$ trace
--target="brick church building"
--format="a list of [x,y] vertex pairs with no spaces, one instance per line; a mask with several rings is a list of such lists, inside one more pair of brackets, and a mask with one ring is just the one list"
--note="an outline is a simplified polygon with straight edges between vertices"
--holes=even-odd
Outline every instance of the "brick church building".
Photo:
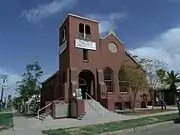
[[[126,50],[125,46],[120,39],[116,36],[114,32],[110,31],[105,37],[101,37],[99,33],[99,25],[98,21],[69,13],[67,17],[60,27],[59,32],[59,71],[58,71],[50,77],[43,83],[41,95],[41,105],[42,107],[51,103],[57,102],[59,100],[68,105],[75,100],[77,94],[77,90],[81,89],[81,93],[82,99],[80,100],[92,99],[92,98],[102,104],[106,108],[112,111],[116,109],[121,109],[130,108],[131,104],[131,95],[127,86],[122,83],[121,77],[119,77],[121,69],[122,62],[126,60],[128,64],[133,66],[137,66],[138,64],[131,56]],[[146,95],[146,103],[149,99],[149,92],[146,90],[142,90],[144,91],[138,93],[136,101],[136,107],[141,107],[142,103],[144,100],[144,95]],[[79,103],[78,106],[83,106],[83,103]],[[144,72],[140,67],[139,72]],[[53,108],[53,106],[48,108]]]

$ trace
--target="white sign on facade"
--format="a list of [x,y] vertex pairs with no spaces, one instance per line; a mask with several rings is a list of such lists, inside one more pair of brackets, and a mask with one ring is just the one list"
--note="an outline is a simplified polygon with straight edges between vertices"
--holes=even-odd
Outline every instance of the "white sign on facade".
[[79,39],[75,39],[75,47],[83,49],[94,50],[96,50],[96,43],[91,41],[87,41]]
[[59,55],[60,55],[64,52],[67,47],[67,41],[65,41],[59,48]]
[[77,88],[76,91],[76,99],[82,99],[82,92],[81,88]]

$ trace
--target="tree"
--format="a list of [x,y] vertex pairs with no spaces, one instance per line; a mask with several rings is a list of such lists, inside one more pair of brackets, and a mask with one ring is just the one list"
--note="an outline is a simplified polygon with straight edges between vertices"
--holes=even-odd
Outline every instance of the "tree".
[[132,98],[132,102],[131,102],[133,113],[135,110],[135,105],[136,101],[137,93],[145,88],[146,88],[147,84],[147,81],[145,75],[142,70],[140,66],[130,66],[127,64],[123,64],[121,68],[121,69],[125,70],[123,71],[124,73],[124,77],[128,84],[129,89],[130,87],[130,91]]
[[160,82],[163,84],[165,82],[163,80],[166,74],[166,71],[164,69],[160,69],[156,71],[156,74]]
[[159,77],[158,76],[157,72],[158,70],[163,71],[167,68],[167,64],[164,62],[160,60],[155,59],[141,58],[137,57],[139,56],[133,56],[138,62],[143,69],[145,70],[147,78],[148,86],[150,90],[150,92],[152,103],[152,109],[154,108],[154,104],[156,92],[159,86],[160,83],[161,85],[161,81]]
[[178,89],[177,88],[176,84],[179,83],[180,83],[180,73],[178,72],[176,72],[172,70],[170,72],[166,72],[166,74],[163,80],[165,83],[169,85],[170,89],[174,94],[177,98],[177,100],[176,100],[179,112],[179,116],[180,114],[180,102],[179,104],[180,97],[180,93]]
[[139,63],[140,63],[142,67],[145,71],[147,76],[149,87],[153,89],[157,89],[156,88],[159,82],[159,79],[157,75],[157,71],[161,69],[162,70],[166,69],[167,65],[165,62],[155,59],[140,59]]
[[22,100],[20,96],[18,97],[14,97],[12,103],[14,107],[16,110],[21,110],[19,108],[21,104]]
[[43,72],[41,68],[41,67],[37,61],[35,63],[31,64],[27,64],[25,68],[26,69],[25,73],[20,77],[22,78],[21,81],[18,81],[17,84],[16,90],[19,94],[20,98],[18,98],[18,100],[21,99],[22,102],[25,102],[34,95],[36,95],[40,94],[41,85],[40,80],[41,75],[42,77]]

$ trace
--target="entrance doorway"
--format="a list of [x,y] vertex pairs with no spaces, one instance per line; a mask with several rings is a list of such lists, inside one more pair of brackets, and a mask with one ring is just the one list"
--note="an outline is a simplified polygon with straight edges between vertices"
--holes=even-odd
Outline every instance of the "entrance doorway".
[[82,98],[84,99],[88,98],[86,99],[90,99],[90,97],[85,95],[87,94],[86,93],[91,96],[95,95],[94,94],[95,85],[95,81],[94,74],[89,70],[84,70],[80,72],[79,75],[79,88],[81,88],[82,92]]

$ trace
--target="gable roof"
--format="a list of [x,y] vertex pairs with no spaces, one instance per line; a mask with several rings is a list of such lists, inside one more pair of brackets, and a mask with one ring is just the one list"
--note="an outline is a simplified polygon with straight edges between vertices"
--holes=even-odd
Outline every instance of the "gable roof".
[[43,82],[43,84],[49,81],[53,78],[57,76],[59,72],[60,71],[57,71],[53,74]]
[[[138,60],[135,59],[130,52],[126,49],[125,48],[125,52],[129,57],[131,59],[141,68],[143,72],[146,72],[143,68],[138,61]],[[124,41],[123,43],[118,37],[113,30],[110,30],[107,34],[107,35],[100,39],[104,39],[111,35],[112,35],[123,45],[124,45]]]
[[130,52],[126,49],[125,52],[129,57],[131,59],[139,66],[144,73],[146,73],[146,72],[142,66],[141,65],[136,58],[134,58]]
[[102,39],[104,39],[111,35],[113,35],[123,46],[124,44],[118,37],[113,30],[111,30],[103,37],[99,37]]

